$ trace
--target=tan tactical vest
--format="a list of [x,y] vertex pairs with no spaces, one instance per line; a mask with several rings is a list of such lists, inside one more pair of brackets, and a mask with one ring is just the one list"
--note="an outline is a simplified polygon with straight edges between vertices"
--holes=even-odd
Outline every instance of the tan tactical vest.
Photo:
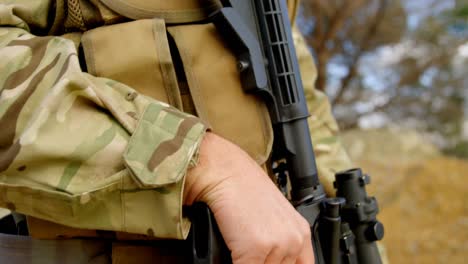
[[[206,19],[208,14],[220,6],[215,0],[169,0],[165,1],[131,0],[59,0],[56,7],[57,11],[51,33],[64,32],[83,32],[63,35],[76,41],[77,46],[81,46],[87,71],[95,76],[108,78],[128,85],[144,94],[168,103],[181,110],[198,116],[207,123],[212,130],[242,147],[246,151],[260,164],[265,164],[271,151],[273,139],[270,119],[265,104],[251,95],[245,94],[241,86],[236,59],[211,23],[194,23]],[[103,235],[97,231],[73,229],[30,217],[28,223],[32,237],[53,239],[60,237],[91,237]],[[288,1],[291,20],[295,15],[298,4],[298,0]],[[113,254],[119,255],[124,264],[127,246],[122,246],[119,252],[118,246]],[[125,234],[116,234],[119,239],[144,239],[144,237]]]

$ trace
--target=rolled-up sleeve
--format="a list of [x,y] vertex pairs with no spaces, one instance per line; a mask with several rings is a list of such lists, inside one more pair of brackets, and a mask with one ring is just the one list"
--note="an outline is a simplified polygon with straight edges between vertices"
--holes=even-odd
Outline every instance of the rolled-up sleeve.
[[[185,175],[188,167],[196,163],[197,152],[206,128],[198,119],[136,92],[130,87],[108,79],[95,77],[81,71],[75,45],[69,40],[59,37],[40,37],[30,34],[28,25],[14,10],[28,14],[27,6],[20,6],[19,10],[14,4],[4,4],[0,1],[0,186],[0,206],[22,213],[73,227],[130,232],[165,238],[186,238],[190,224],[182,215],[182,197]],[[35,4],[42,1],[35,1],[34,9],[46,7]]]

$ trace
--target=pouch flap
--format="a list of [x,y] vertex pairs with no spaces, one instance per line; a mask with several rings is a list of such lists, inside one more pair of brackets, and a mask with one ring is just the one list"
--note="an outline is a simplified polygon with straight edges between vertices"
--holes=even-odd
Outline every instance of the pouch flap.
[[219,35],[216,28],[211,23],[201,25],[188,25],[168,27],[169,34],[173,37],[180,54],[191,94],[198,116],[216,133],[235,143],[248,153],[259,164],[265,163],[271,152],[273,140],[273,133],[268,111],[263,101],[253,95],[245,93],[241,85],[236,58]]
[[82,42],[88,70],[88,72],[96,76],[108,78],[125,84],[133,88],[143,94],[164,102],[168,103],[181,110],[182,101],[179,93],[175,71],[170,52],[164,20],[160,19],[148,19],[106,26],[87,31],[83,34]]

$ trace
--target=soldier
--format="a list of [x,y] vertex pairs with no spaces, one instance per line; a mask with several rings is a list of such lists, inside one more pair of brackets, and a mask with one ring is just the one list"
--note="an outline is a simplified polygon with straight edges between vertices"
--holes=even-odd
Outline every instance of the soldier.
[[[230,68],[234,59],[222,45],[212,25],[185,25],[207,18],[203,15],[218,5],[213,1],[172,0],[167,2],[134,0],[39,0],[0,0],[0,172],[1,206],[27,215],[78,228],[118,231],[147,235],[152,237],[184,239],[191,225],[182,212],[182,206],[198,201],[206,202],[213,211],[235,263],[313,263],[313,255],[308,224],[282,195],[261,168],[271,148],[271,132],[268,123],[259,129],[259,137],[267,137],[261,145],[250,148],[252,139],[245,141],[230,134],[224,116],[221,123],[215,118],[208,98],[199,95],[208,93],[203,89],[221,84],[238,86],[238,76]],[[319,172],[327,190],[331,189],[331,178],[335,171],[349,168],[350,163],[336,137],[337,129],[326,97],[314,89],[315,67],[300,33],[295,29],[294,35],[311,116],[309,122],[316,152]],[[209,59],[209,52],[219,52],[220,69],[230,75],[210,77],[222,80],[213,86],[203,78],[207,66],[196,64]],[[241,116],[242,122],[258,124],[265,120],[265,107],[240,94],[239,109],[251,109],[257,119],[245,120],[250,114]],[[289,1],[293,18],[298,1]],[[210,49],[191,49],[208,45]]]

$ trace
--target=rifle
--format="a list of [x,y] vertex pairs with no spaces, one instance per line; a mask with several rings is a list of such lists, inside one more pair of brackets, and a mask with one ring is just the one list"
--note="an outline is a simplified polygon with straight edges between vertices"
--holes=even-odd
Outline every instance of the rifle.
[[[365,185],[370,183],[370,178],[362,173],[359,168],[337,173],[334,186],[337,190],[337,198],[327,198],[318,176],[307,119],[309,116],[293,42],[285,0],[223,0],[221,8],[209,17],[236,56],[242,84],[244,91],[259,96],[266,102],[274,130],[274,143],[271,158],[273,171],[279,182],[280,189],[284,190],[288,178],[291,185],[290,200],[298,212],[309,222],[316,263],[347,263],[380,264],[381,259],[375,242],[383,237],[383,225],[377,221],[378,206],[375,198],[367,196]],[[191,209],[192,223],[191,237],[192,245],[193,263],[227,263],[231,261],[229,252],[220,234],[213,216],[205,204],[197,204]]]

